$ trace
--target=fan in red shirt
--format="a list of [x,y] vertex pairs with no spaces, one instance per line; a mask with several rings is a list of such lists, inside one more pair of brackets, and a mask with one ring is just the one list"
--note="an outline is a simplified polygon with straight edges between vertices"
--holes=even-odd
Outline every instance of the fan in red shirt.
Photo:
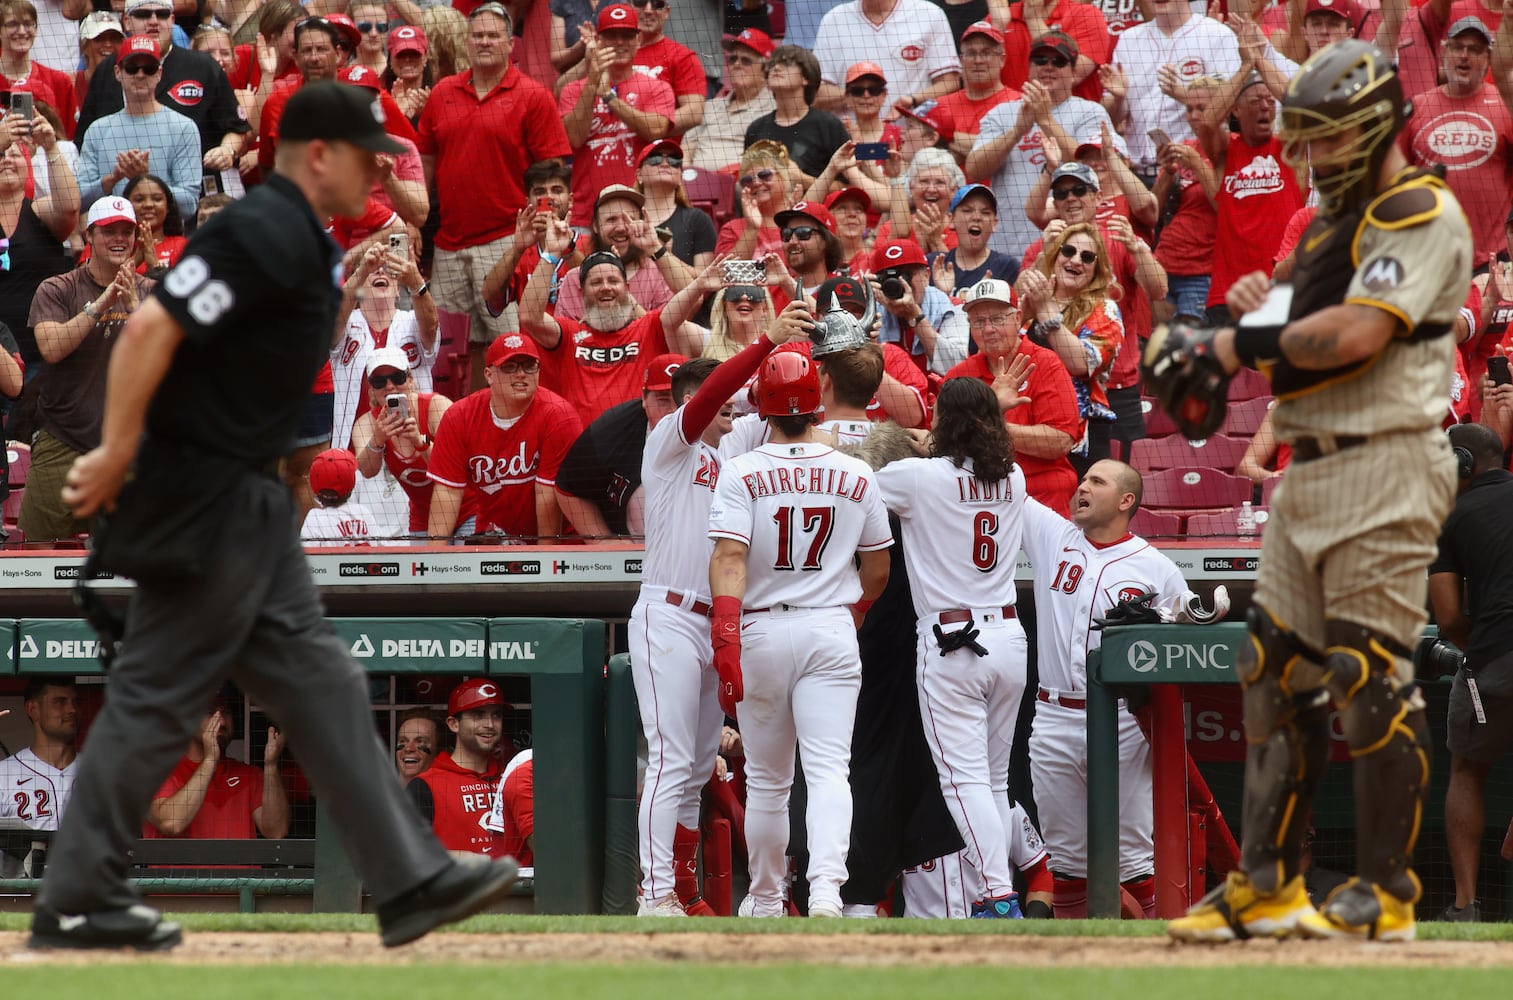
[[635,4],[638,33],[638,46],[633,62],[637,72],[669,84],[675,94],[676,110],[671,116],[672,124],[667,136],[677,137],[702,123],[708,83],[702,61],[693,50],[665,36],[664,30],[671,13],[670,4],[661,0],[643,1]]
[[975,377],[991,385],[1006,409],[1005,416],[1018,463],[1025,474],[1028,493],[1054,511],[1066,512],[1079,480],[1066,454],[1082,439],[1083,426],[1071,377],[1055,352],[1036,345],[1021,335],[1018,301],[1011,284],[989,278],[968,289],[963,299],[973,339],[980,351],[952,369],[946,377]]
[[[993,108],[1007,101],[1020,99],[1020,91],[1004,84],[1002,78],[1005,61],[1004,34],[988,21],[977,21],[963,32],[960,43],[963,89],[938,98],[937,108],[951,124],[954,134],[949,140],[950,151],[964,159],[976,142],[983,117]],[[1023,54],[1027,65],[1028,51]]]
[[532,338],[517,333],[497,337],[485,354],[485,378],[489,385],[457,402],[444,414],[432,448],[428,475],[435,483],[426,531],[433,538],[497,531],[516,539],[558,535],[562,522],[555,494],[555,477],[567,452],[583,426],[572,406],[558,394],[539,387],[541,356]]
[[496,681],[481,678],[462,681],[449,695],[446,725],[456,738],[452,751],[437,754],[430,767],[405,785],[405,792],[448,851],[502,856],[502,838],[483,826],[501,777],[500,761],[494,754],[503,736],[503,713],[507,706]]
[[280,731],[270,726],[262,769],[224,757],[232,736],[231,714],[219,704],[203,721],[199,732],[190,742],[187,752],[154,796],[143,832],[144,838],[179,837],[202,839],[253,839],[259,835],[273,840],[287,836],[289,825],[289,804],[279,771],[279,758],[284,742]]
[[1011,19],[1003,34],[1005,57],[1001,78],[1003,85],[1020,90],[1028,78],[1031,42],[1054,30],[1063,32],[1077,42],[1078,54],[1073,67],[1074,96],[1097,102],[1103,95],[1096,69],[1109,61],[1113,41],[1103,12],[1097,5],[1076,0],[1056,0],[1048,11],[1043,4],[1014,3],[1010,7]]
[[73,138],[78,108],[74,79],[70,73],[36,62],[33,57],[33,46],[38,37],[38,17],[36,7],[28,0],[5,0],[0,6],[0,92],[33,94],[36,100],[45,102],[54,109],[61,123],[60,134],[69,139]]

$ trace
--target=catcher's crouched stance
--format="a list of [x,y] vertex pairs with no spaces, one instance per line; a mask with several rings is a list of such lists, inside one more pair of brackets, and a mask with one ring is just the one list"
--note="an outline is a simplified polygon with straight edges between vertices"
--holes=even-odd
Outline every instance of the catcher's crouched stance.
[[[1310,163],[1321,209],[1299,243],[1295,285],[1273,289],[1259,272],[1237,282],[1227,301],[1243,318],[1236,329],[1165,328],[1154,333],[1143,358],[1147,384],[1190,437],[1207,436],[1223,420],[1227,379],[1242,363],[1267,373],[1279,402],[1272,413],[1277,433],[1294,451],[1264,537],[1248,643],[1238,656],[1247,740],[1241,869],[1168,928],[1181,941],[1223,941],[1260,935],[1412,939],[1420,884],[1409,866],[1430,771],[1423,699],[1413,684],[1409,652],[1425,623],[1426,570],[1454,493],[1455,464],[1440,428],[1454,361],[1451,326],[1470,282],[1471,239],[1463,210],[1437,175],[1411,169],[1392,141],[1409,111],[1389,60],[1368,43],[1346,39],[1315,54],[1292,80],[1281,110],[1285,155],[1296,168]],[[1355,763],[1358,873],[1315,912],[1304,890],[1299,859],[1328,745],[1327,717],[1333,700]]]

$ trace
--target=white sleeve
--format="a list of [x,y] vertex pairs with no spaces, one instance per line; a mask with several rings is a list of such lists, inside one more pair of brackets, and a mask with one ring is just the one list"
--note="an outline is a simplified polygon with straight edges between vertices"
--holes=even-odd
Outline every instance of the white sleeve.
[[1188,599],[1197,596],[1188,586],[1181,572],[1171,560],[1152,547],[1152,552],[1157,554],[1158,558],[1156,573],[1160,575],[1159,581],[1154,581],[1157,594],[1156,606],[1175,615],[1185,607]]
[[837,19],[840,7],[833,7],[825,15],[819,26],[813,47],[813,51],[820,64],[822,81],[841,87],[848,66],[846,50]]
[[491,796],[491,804],[489,809],[479,820],[480,827],[491,832],[502,834],[505,830],[503,793],[506,777],[501,777]]
[[969,347],[969,330],[966,317],[962,309],[951,305],[936,329],[937,337],[935,348],[930,362],[932,370],[944,374],[966,359]]
[[1045,571],[1053,561],[1051,555],[1063,532],[1066,521],[1032,497],[1027,497],[1023,507],[1024,525],[1024,535],[1023,548],[1031,563],[1033,572],[1037,577]]
[[920,459],[904,459],[889,464],[873,474],[879,490],[881,498],[886,507],[903,518],[909,518],[913,512],[913,502],[918,480],[916,473]]
[[734,467],[726,465],[718,479],[716,489],[709,513],[709,537],[714,539],[727,538],[749,545],[751,541],[752,525],[752,514],[749,496],[742,487],[741,480],[742,463],[734,463]]
[[927,75],[932,82],[946,73],[960,72],[961,66],[949,21],[942,8],[929,3],[925,39],[925,47],[930,64],[927,68]]
[[889,523],[887,509],[883,501],[880,490],[874,489],[863,500],[866,518],[857,551],[875,551],[889,548],[893,543],[892,532]]

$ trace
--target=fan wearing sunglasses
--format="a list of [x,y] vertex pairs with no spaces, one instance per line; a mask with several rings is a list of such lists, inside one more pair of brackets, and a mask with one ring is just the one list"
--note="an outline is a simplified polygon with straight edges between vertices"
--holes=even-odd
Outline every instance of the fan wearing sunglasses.
[[799,172],[789,161],[787,151],[781,144],[770,140],[759,140],[748,147],[741,157],[737,192],[742,217],[730,221],[721,228],[716,246],[716,254],[727,254],[736,259],[762,259],[771,254],[782,254],[783,242],[774,216],[790,207],[794,200],[796,187],[791,178]]
[[[431,445],[452,402],[447,396],[429,391],[429,378],[424,391],[412,371],[405,348],[390,346],[368,352],[362,388],[366,399],[352,432],[352,447],[357,457],[359,474],[366,479],[395,480],[407,496],[407,532],[412,538],[426,535],[434,484],[428,476]],[[388,396],[403,395],[404,407],[389,406]]]
[[701,169],[718,171],[737,164],[745,147],[745,131],[755,120],[775,110],[774,99],[764,84],[766,61],[776,47],[767,33],[755,28],[747,28],[736,35],[725,35],[723,42],[725,71],[724,77],[728,92],[709,101],[705,108],[703,123],[687,133],[683,140],[684,150],[692,165]]
[[671,86],[676,98],[676,106],[669,135],[680,136],[704,121],[706,96],[708,84],[702,61],[692,49],[666,36],[663,32],[672,12],[670,0],[633,0],[639,36],[634,65],[646,69]]
[[1096,461],[1111,457],[1112,422],[1116,419],[1105,389],[1116,358],[1124,342],[1124,330],[1116,300],[1122,294],[1109,267],[1107,247],[1094,224],[1081,222],[1068,226],[1048,241],[1036,264],[1022,272],[1018,285],[1023,316],[1031,320],[1026,332],[1030,339],[1054,352],[1072,378],[1079,414],[1085,422],[1085,435],[1068,456],[1080,477]]
[[[664,244],[673,257],[696,270],[705,267],[713,260],[717,234],[713,221],[705,212],[691,206],[682,181],[683,167],[687,161],[683,149],[674,140],[663,140],[644,149],[637,160],[637,186],[645,198],[644,218],[655,229],[671,234],[670,242]],[[662,251],[659,246],[652,253],[653,258]],[[682,285],[668,282],[676,288]]]

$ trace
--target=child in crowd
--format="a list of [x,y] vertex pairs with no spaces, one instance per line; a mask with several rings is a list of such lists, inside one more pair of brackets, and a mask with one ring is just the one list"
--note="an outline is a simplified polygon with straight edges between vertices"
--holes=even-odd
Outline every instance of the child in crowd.
[[373,516],[362,503],[348,501],[356,485],[357,461],[351,452],[333,448],[320,453],[312,463],[309,474],[309,486],[318,506],[308,512],[301,528],[301,541],[320,545],[359,545],[368,542]]

